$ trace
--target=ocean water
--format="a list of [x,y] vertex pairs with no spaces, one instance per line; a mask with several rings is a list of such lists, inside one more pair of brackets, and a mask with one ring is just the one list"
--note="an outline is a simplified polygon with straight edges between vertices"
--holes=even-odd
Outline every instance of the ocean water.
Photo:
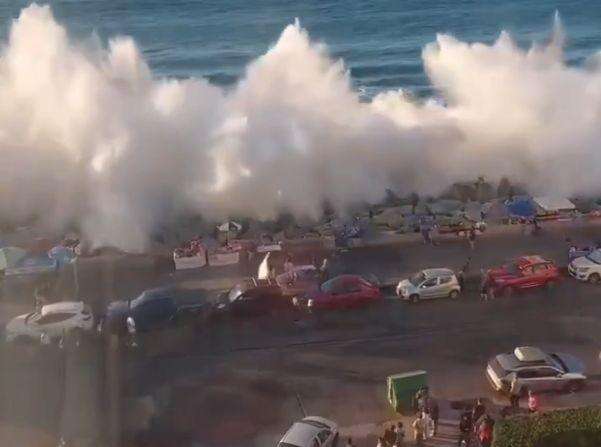
[[[95,33],[104,40],[116,35],[129,35],[135,39],[156,75],[181,78],[203,77],[218,85],[232,85],[243,74],[248,62],[269,50],[285,26],[298,17],[313,39],[326,43],[332,56],[343,59],[351,74],[355,87],[368,97],[382,90],[405,88],[420,96],[432,93],[420,59],[422,48],[440,32],[449,33],[465,41],[492,42],[502,29],[508,30],[521,45],[544,41],[548,36],[555,10],[559,11],[568,35],[566,56],[568,64],[582,64],[586,58],[601,48],[601,5],[598,0],[484,0],[480,1],[452,0],[384,0],[376,1],[354,0],[227,0],[205,1],[175,0],[55,0],[49,2],[57,19],[66,25],[72,35],[82,37]],[[0,34],[5,40],[10,23],[29,2],[5,0],[0,7]]]

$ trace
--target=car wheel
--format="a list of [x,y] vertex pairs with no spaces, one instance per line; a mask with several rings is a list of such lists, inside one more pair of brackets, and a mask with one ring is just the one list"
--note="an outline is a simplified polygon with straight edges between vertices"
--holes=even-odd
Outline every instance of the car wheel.
[[571,381],[566,385],[565,389],[567,392],[572,393],[576,392],[582,389],[584,385],[585,384],[581,381]]
[[597,284],[601,283],[601,276],[597,273],[592,273],[588,278],[588,282],[592,284]]
[[418,294],[414,294],[410,296],[409,299],[411,303],[416,303],[418,302],[420,298]]
[[514,291],[512,287],[508,287],[503,290],[503,295],[505,298],[509,298],[514,295]]
[[459,296],[459,292],[456,290],[452,290],[449,295],[449,298],[452,299],[457,299]]

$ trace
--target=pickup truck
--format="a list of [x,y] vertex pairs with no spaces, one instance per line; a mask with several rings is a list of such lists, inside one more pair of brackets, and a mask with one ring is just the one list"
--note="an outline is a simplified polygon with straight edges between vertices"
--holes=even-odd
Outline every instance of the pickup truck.
[[175,286],[169,286],[147,290],[134,299],[123,300],[110,303],[104,316],[100,318],[97,327],[97,333],[102,334],[133,335],[137,333],[163,329],[179,324],[192,323],[202,323],[211,312],[212,306],[201,289],[194,290],[182,288]]
[[511,296],[514,292],[543,287],[551,288],[557,284],[561,279],[559,270],[553,262],[545,259],[537,255],[519,257],[514,261],[499,268],[490,269],[487,274],[488,285],[492,290],[495,296]]

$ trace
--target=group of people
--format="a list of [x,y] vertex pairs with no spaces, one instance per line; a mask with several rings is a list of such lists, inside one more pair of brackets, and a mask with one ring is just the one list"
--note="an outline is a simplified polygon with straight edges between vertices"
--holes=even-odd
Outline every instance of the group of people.
[[510,403],[510,407],[514,410],[520,408],[519,404],[521,396],[526,395],[528,396],[527,404],[529,413],[534,413],[538,412],[540,404],[539,399],[536,393],[529,389],[522,388],[517,377],[517,374],[513,373],[510,383],[509,395]]
[[417,415],[412,424],[414,439],[417,445],[422,445],[425,440],[436,435],[439,417],[439,406],[435,399],[431,398],[428,387],[424,387],[419,389],[414,397],[413,405]]
[[477,441],[479,446],[484,447],[488,447],[492,444],[493,436],[494,420],[487,412],[486,407],[481,399],[478,399],[476,403],[471,409],[467,409],[462,412],[459,425],[460,433],[460,437],[458,443],[459,447],[466,447],[473,445],[473,441]]
[[403,423],[399,421],[396,425],[392,424],[387,428],[385,430],[383,436],[378,438],[378,442],[376,447],[400,447],[404,445],[405,433]]

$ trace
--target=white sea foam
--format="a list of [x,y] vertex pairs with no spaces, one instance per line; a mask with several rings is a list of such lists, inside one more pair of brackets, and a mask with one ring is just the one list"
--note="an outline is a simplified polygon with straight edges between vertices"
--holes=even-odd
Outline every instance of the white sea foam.
[[596,58],[583,68],[568,67],[562,60],[563,35],[558,20],[549,43],[521,50],[505,32],[492,45],[468,44],[444,34],[423,50],[424,65],[439,99],[417,102],[402,91],[386,91],[369,103],[361,102],[342,61],[331,60],[324,45],[312,42],[298,23],[288,26],[271,49],[249,65],[241,82],[227,92],[201,79],[177,80],[155,78],[132,39],[117,36],[105,48],[95,39],[74,41],[53,17],[50,8],[33,5],[20,12],[0,56],[0,212],[17,218],[36,213],[58,228],[75,220],[96,244],[108,243],[130,249],[143,249],[153,228],[180,212],[200,212],[215,219],[238,213],[268,219],[284,207],[298,216],[317,216],[325,199],[341,210],[356,201],[379,201],[386,188],[435,194],[452,182],[484,175],[494,180],[505,174],[528,184],[533,191],[565,194],[599,192],[601,163],[601,69]]

